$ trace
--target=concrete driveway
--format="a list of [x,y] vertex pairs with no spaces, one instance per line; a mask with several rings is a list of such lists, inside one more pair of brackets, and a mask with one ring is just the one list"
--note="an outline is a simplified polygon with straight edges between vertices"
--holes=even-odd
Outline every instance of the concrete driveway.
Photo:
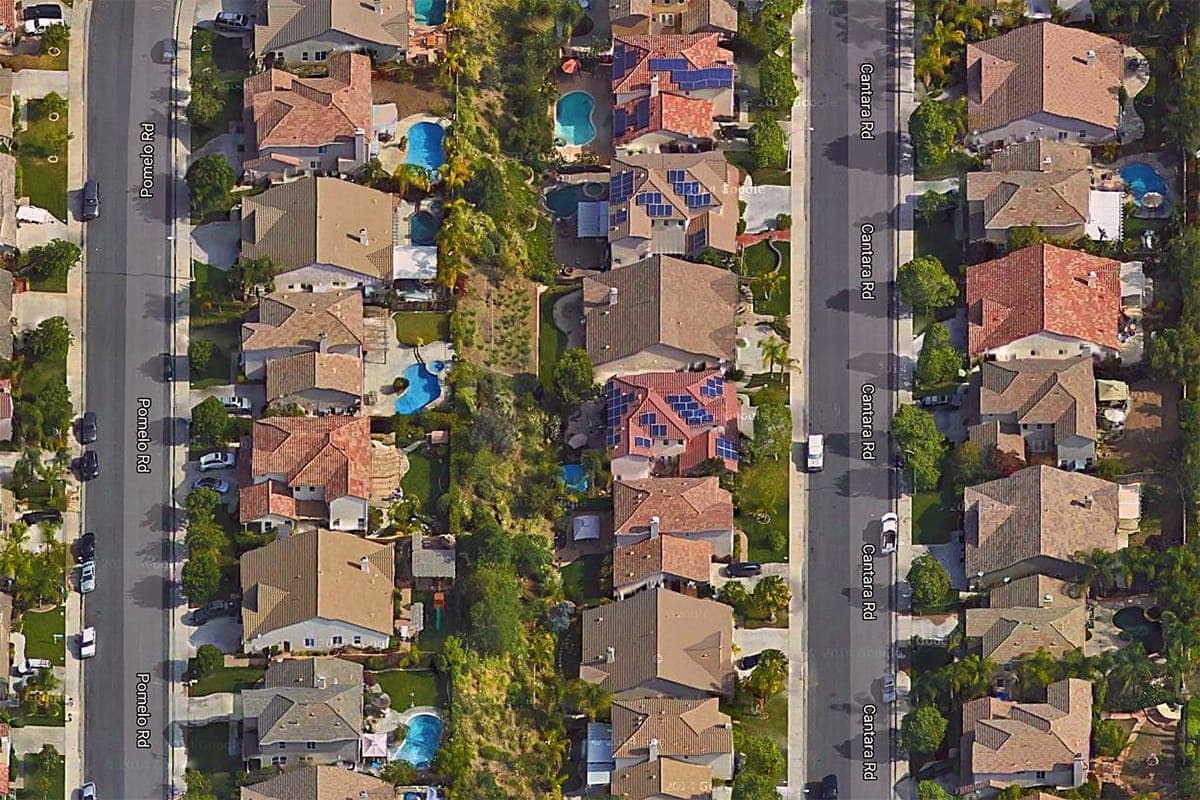
[[44,320],[55,317],[68,317],[68,297],[66,293],[46,292],[24,292],[12,294],[13,315],[16,320],[15,330],[18,332],[33,329]]
[[68,70],[38,70],[24,69],[13,74],[12,85],[14,94],[20,96],[22,100],[40,99],[52,92],[57,93],[64,98],[68,97]]
[[236,260],[240,252],[240,223],[232,221],[221,221],[205,224],[194,228],[192,232],[193,249],[192,259],[227,271]]
[[61,727],[37,726],[18,727],[11,727],[11,734],[12,748],[14,755],[21,755],[40,752],[44,744],[50,744],[60,753],[66,753],[65,740],[65,729]]
[[739,193],[739,200],[745,201],[747,205],[743,218],[746,222],[746,233],[753,233],[775,229],[775,219],[777,215],[790,213],[790,186],[761,185],[759,186],[744,186]]
[[785,628],[759,628],[751,629],[735,627],[733,633],[733,642],[737,650],[737,657],[761,652],[767,649],[776,649],[786,653],[788,649],[788,640],[789,630]]
[[65,222],[54,219],[53,221],[42,223],[27,222],[18,224],[17,235],[17,246],[23,250],[36,246],[45,244],[55,239],[62,239],[72,241],[78,241],[70,235]]
[[265,404],[265,383],[249,383],[247,384],[228,384],[208,387],[200,389],[194,388],[190,390],[189,399],[193,408],[209,397],[226,397],[231,396],[248,398],[252,404],[252,410],[256,416],[261,412]]
[[[212,644],[224,653],[235,653],[241,651],[241,642],[242,626],[239,618],[231,616],[222,616],[210,620],[192,630],[188,637],[189,644],[193,651],[206,644]],[[184,616],[185,624],[188,617]]]
[[748,592],[752,592],[754,588],[762,577],[769,575],[776,575],[786,579],[789,574],[789,565],[785,563],[770,563],[762,565],[763,571],[761,575],[747,578],[731,578],[726,574],[727,564],[713,563],[710,567],[710,583],[715,590],[732,579],[741,582]]

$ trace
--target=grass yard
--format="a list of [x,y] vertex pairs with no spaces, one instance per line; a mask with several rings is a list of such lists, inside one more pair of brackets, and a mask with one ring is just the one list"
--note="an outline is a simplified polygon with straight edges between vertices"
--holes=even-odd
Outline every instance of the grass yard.
[[253,688],[264,676],[264,669],[248,667],[223,667],[217,671],[199,678],[195,684],[189,689],[189,695],[194,697],[218,693],[240,692],[245,689]]
[[747,385],[750,396],[751,405],[756,406],[771,403],[778,403],[786,405],[789,403],[789,394],[790,374],[786,373],[769,376],[765,373],[759,373],[752,376]]
[[440,653],[446,639],[458,629],[452,593],[447,592],[445,596],[446,609],[443,614],[440,629],[436,624],[436,616],[433,605],[433,591],[413,591],[412,601],[424,603],[425,627],[419,637],[418,643],[413,652],[422,655]]
[[61,49],[60,53],[53,55],[37,53],[17,54],[0,57],[0,65],[16,72],[24,70],[57,70],[64,71],[68,69],[70,48],[68,42],[67,46]]
[[206,388],[230,383],[240,346],[240,322],[236,321],[221,322],[214,324],[204,324],[206,320],[191,318],[190,323],[190,336],[193,341],[202,339],[212,341],[216,347],[212,357],[203,369],[197,369],[193,366],[190,370],[190,385],[194,388]]
[[[773,243],[762,241],[746,249],[744,253],[744,267],[746,275],[756,277],[751,282],[751,287],[754,298],[754,309],[756,313],[773,316],[789,314],[790,310],[790,245],[786,242]],[[772,247],[772,243],[779,253],[778,257]]]
[[746,734],[769,738],[781,748],[786,759],[788,739],[787,734],[788,715],[787,692],[783,691],[776,695],[768,701],[765,711],[761,716],[752,711],[735,707],[730,707],[729,712],[735,724],[740,726]]
[[51,121],[43,100],[29,100],[25,102],[28,127],[17,133],[17,156],[20,173],[20,185],[18,193],[28,196],[32,205],[44,208],[64,222],[68,220],[67,201],[67,150],[68,114],[62,114],[58,120]]
[[603,555],[584,555],[560,570],[564,589],[564,596],[576,604],[592,603],[606,596],[601,587],[601,571]]
[[26,657],[31,658],[48,659],[56,666],[65,666],[65,608],[61,606],[44,612],[27,611],[21,617],[21,629],[26,638]]
[[22,789],[16,790],[15,797],[19,800],[47,800],[51,798],[62,798],[67,796],[65,784],[65,758],[60,754],[52,766],[47,769],[42,769],[40,754],[28,753],[20,758],[24,784]]
[[419,344],[427,344],[437,341],[450,341],[450,333],[449,314],[442,312],[402,312],[396,314],[394,318],[396,326],[397,339],[402,344],[415,347]]
[[918,215],[914,232],[914,257],[931,256],[937,257],[950,277],[959,278],[962,274],[963,251],[962,244],[955,236],[955,223],[952,215],[947,214],[944,219],[939,219],[931,223],[924,223]]
[[982,159],[974,157],[963,151],[953,151],[944,163],[935,167],[927,167],[923,165],[918,165],[915,176],[915,180],[922,181],[934,181],[952,177],[956,177],[963,173],[982,166]]
[[205,773],[211,780],[215,795],[220,800],[235,800],[239,795],[238,779],[242,772],[242,765],[239,755],[229,755],[229,723],[223,722],[196,727],[185,728],[188,760],[187,767]]
[[219,86],[219,94],[222,105],[221,112],[207,125],[192,125],[192,151],[197,150],[214,137],[227,131],[229,123],[241,119],[243,82],[249,73],[249,60],[238,39],[219,35],[212,30],[196,28],[192,33],[191,50],[193,85],[197,85],[196,77],[202,73],[215,72]]
[[551,387],[553,366],[567,349],[568,335],[555,325],[553,317],[553,306],[559,299],[577,289],[577,285],[545,290],[539,300],[540,324],[539,328],[538,371],[539,378],[544,386]]
[[951,533],[959,527],[959,514],[953,510],[957,502],[952,492],[942,492],[923,492],[915,494],[912,501],[912,513],[913,517],[912,536],[914,544],[938,544],[950,542]]
[[383,691],[390,696],[393,708],[400,712],[414,706],[445,707],[445,697],[436,674],[431,670],[391,670],[372,673]]
[[[789,523],[788,513],[789,507],[788,490],[787,459],[742,465],[737,482],[734,500],[737,513],[734,524],[746,533],[748,544],[747,560],[762,562],[781,562],[787,560]],[[766,514],[764,521],[756,518],[756,514]]]
[[401,480],[401,486],[404,490],[406,497],[415,497],[419,499],[422,514],[435,515],[438,501],[448,488],[449,482],[448,464],[445,459],[439,458],[434,449],[426,445],[408,454],[409,470]]
[[724,150],[726,160],[739,168],[743,173],[751,176],[754,185],[779,185],[788,186],[791,182],[790,172],[783,169],[767,168],[755,169],[753,159],[749,151],[743,150]]
[[233,300],[233,288],[228,272],[198,261],[193,261],[189,312],[194,323],[198,322],[201,326],[234,321],[239,323],[253,304]]

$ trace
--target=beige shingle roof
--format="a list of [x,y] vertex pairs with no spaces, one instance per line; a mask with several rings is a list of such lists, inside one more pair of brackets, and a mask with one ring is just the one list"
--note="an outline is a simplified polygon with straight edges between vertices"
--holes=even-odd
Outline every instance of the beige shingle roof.
[[290,659],[271,666],[266,671],[264,688],[243,690],[242,695],[243,717],[256,722],[256,741],[259,746],[276,744],[280,742],[341,741],[357,738],[362,728],[363,716],[362,710],[363,670],[361,666],[341,659]]
[[1086,147],[1036,140],[1011,145],[992,157],[990,171],[969,172],[966,178],[966,195],[971,207],[971,237],[981,238],[987,229],[1005,229],[1017,226],[1036,225],[1048,227],[1062,227],[1084,224],[1089,220],[1090,186],[1090,154]]
[[372,3],[353,0],[260,0],[254,39],[255,52],[262,55],[332,33],[345,35],[363,42],[405,48],[408,38],[408,3],[404,0],[379,0],[380,13],[376,13]]
[[243,323],[241,335],[243,351],[301,347],[315,350],[319,349],[323,334],[328,347],[362,346],[365,336],[362,296],[358,290],[341,290],[329,292],[276,292],[261,297],[256,320]]
[[1028,425],[1053,425],[1055,442],[1060,444],[1073,437],[1095,440],[1096,436],[1096,406],[1092,359],[1088,356],[1076,356],[1070,359],[1024,359],[1009,361],[985,361],[980,371],[979,411],[980,417],[992,415],[1011,417],[1014,423]]
[[396,789],[391,784],[366,773],[348,770],[340,766],[322,765],[304,767],[283,772],[264,781],[240,788],[240,800],[360,800],[365,792],[365,800],[396,800]]
[[[682,17],[679,27],[680,33],[687,34],[714,31],[733,33],[737,31],[737,4],[731,0],[686,0],[687,4],[682,11]],[[645,33],[651,33],[652,0],[617,0],[612,4],[610,15],[615,27],[645,26]]]
[[713,530],[733,530],[733,507],[730,493],[720,488],[719,479],[714,476],[692,478],[653,478],[614,481],[613,489],[614,511],[614,532],[618,535],[647,533],[653,516],[659,517],[661,533],[689,533]]
[[1063,602],[1042,607],[974,608],[966,610],[966,637],[981,639],[981,655],[999,664],[1006,664],[1021,655],[1032,654],[1043,648],[1056,656],[1084,646],[1086,639],[1087,611],[1082,601],[1068,602],[1064,597]]
[[707,800],[712,797],[712,767],[664,758],[653,761],[648,761],[625,769],[613,770],[612,775],[611,794],[622,800]]
[[628,700],[614,700],[611,707],[613,756],[617,758],[647,757],[651,740],[657,741],[658,752],[663,756],[691,757],[732,752],[731,717],[720,712],[717,697],[695,700],[660,697]]
[[360,358],[345,354],[308,352],[268,360],[266,367],[266,399],[267,403],[311,390],[328,390],[342,392],[350,395],[361,396],[363,387],[363,366]]

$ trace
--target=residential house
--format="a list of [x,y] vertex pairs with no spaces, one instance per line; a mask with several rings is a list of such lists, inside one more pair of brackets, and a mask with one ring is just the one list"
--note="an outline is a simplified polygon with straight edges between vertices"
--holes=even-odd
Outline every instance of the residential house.
[[609,795],[622,800],[708,800],[713,796],[712,773],[708,767],[668,758],[660,758],[652,761],[647,761],[632,767],[613,771]]
[[612,452],[612,475],[618,480],[663,476],[688,475],[707,460],[719,459],[727,470],[736,472],[738,468],[738,423],[740,412],[735,387],[715,369],[701,372],[663,372],[613,377],[608,380],[605,391],[607,413],[606,445]]
[[966,291],[969,356],[998,360],[1025,358],[1068,358],[1078,355],[1117,356],[1121,353],[1118,332],[1121,311],[1120,262],[1045,244],[1028,247],[966,269]]
[[635,264],[584,278],[582,290],[585,345],[600,382],[612,375],[654,371],[711,368],[734,361],[736,333],[735,316],[738,299],[737,278],[730,270],[682,261],[668,256],[654,256]]
[[714,113],[711,100],[658,91],[658,84],[654,83],[648,96],[634,98],[613,108],[613,144],[619,151],[652,153],[676,151],[681,145],[688,148],[698,148],[712,141]]
[[[243,760],[258,768],[299,764],[335,764],[351,766],[357,763],[359,739],[363,724],[363,666],[339,658],[300,658],[273,662],[266,671],[262,688],[241,691]],[[316,784],[321,782],[317,774],[308,779]]]
[[347,0],[259,0],[253,42],[255,56],[278,65],[322,62],[343,51],[366,52],[376,62],[404,59],[413,63],[435,62],[445,49],[445,34],[435,20],[426,20],[415,14],[412,0],[369,0],[363,3]]
[[[13,274],[9,270],[0,269],[0,359],[13,360],[14,348],[13,321],[13,289],[14,285]],[[4,189],[0,189],[1,195]]]
[[739,215],[738,194],[741,173],[720,152],[625,155],[614,158],[611,167],[609,206],[609,239],[613,268],[629,265],[656,254],[696,257],[708,247],[727,252],[736,251]]
[[243,89],[243,121],[246,145],[244,168],[249,178],[256,181],[267,176],[277,180],[311,171],[330,173],[348,173],[364,165],[377,148],[372,123],[371,61],[367,56],[342,50],[328,59],[328,77],[301,77],[277,68],[270,68],[245,79]]
[[326,765],[312,765],[297,769],[285,771],[260,782],[240,788],[240,800],[396,800],[397,792],[393,785],[365,772],[352,771],[341,767]]
[[417,531],[411,538],[411,571],[415,586],[420,589],[445,589],[456,579],[456,551],[454,539],[450,536],[429,536]]
[[1092,684],[1087,681],[1071,678],[1049,684],[1045,703],[1016,703],[992,697],[979,698],[965,703],[962,710],[962,736],[960,744],[961,775],[960,796],[1012,786],[1046,786],[1064,789],[1079,787],[1086,782],[1090,759],[1090,739],[1092,723]]
[[0,797],[11,797],[11,783],[10,765],[12,758],[12,733],[10,725],[6,723],[0,723]]
[[620,37],[647,35],[716,33],[723,39],[733,38],[738,26],[737,4],[731,0],[651,0],[615,0],[609,8],[613,36]]
[[268,360],[266,366],[266,401],[268,405],[299,405],[310,413],[357,409],[361,402],[363,391],[363,361],[354,355],[312,351]]
[[12,382],[10,378],[0,379],[0,441],[11,442],[13,435],[14,403],[12,388]]
[[[364,287],[386,288],[394,277],[397,196],[337,178],[311,176],[272,187],[260,194],[243,198],[241,216],[242,258],[268,257],[284,270],[275,280],[281,286],[298,285],[301,290],[315,292]],[[305,273],[299,278],[288,273],[302,268]]]
[[664,537],[681,538],[708,543],[715,558],[725,558],[732,554],[734,511],[730,493],[720,487],[717,476],[689,478],[613,479],[613,509],[614,547],[625,547],[648,539],[657,533]]
[[1083,648],[1087,639],[1088,611],[1083,596],[1071,596],[1066,582],[1045,575],[1033,574],[990,589],[988,608],[967,608],[965,633],[970,651],[1003,666],[1010,665],[1017,658],[1044,649],[1057,657],[1074,650]]
[[[244,554],[240,557],[240,579],[242,591],[243,646],[246,652],[260,652],[276,646],[282,650],[327,651],[348,646],[386,648],[393,632],[394,547],[389,543],[374,542],[349,534],[318,530],[292,534]],[[358,730],[352,733],[357,743]]]
[[[3,66],[0,70],[0,143],[12,143],[14,131],[13,124],[13,70]],[[0,20],[2,20],[4,15],[0,11]],[[0,32],[4,23],[0,21]]]
[[243,324],[241,332],[242,366],[248,380],[264,380],[269,361],[303,353],[339,354],[360,360],[365,352],[366,333],[361,292],[343,289],[329,292],[276,292],[262,297],[252,318]]
[[[11,45],[16,43],[16,35],[21,31],[16,6],[16,0],[0,0],[0,42]],[[8,763],[6,758],[4,763]]]
[[589,722],[586,727],[585,737],[582,741],[582,759],[584,763],[584,779],[588,787],[610,786],[612,772],[615,766],[612,755],[612,726],[604,723]]
[[1075,553],[1100,549],[1112,552],[1128,547],[1128,535],[1140,515],[1140,488],[1137,484],[1121,485],[1081,473],[1065,471],[1046,466],[1031,466],[1002,478],[964,489],[965,570],[968,577],[991,585],[1005,578],[1015,578],[1037,573],[1070,578],[1079,567],[1071,560]]
[[616,699],[665,695],[685,699],[731,694],[734,682],[731,647],[733,628],[732,609],[727,605],[710,600],[694,598],[662,588],[652,588],[615,603],[583,610],[581,679],[602,686]]
[[0,674],[0,700],[7,700],[10,695],[11,658],[10,646],[13,618],[13,598],[10,594],[0,593],[0,669],[4,670]]
[[634,544],[614,547],[612,555],[612,577],[614,598],[623,599],[643,589],[662,587],[695,595],[697,587],[709,584],[713,550],[707,542],[672,536],[664,536],[652,531],[650,537]]
[[977,142],[1012,142],[1032,138],[1091,143],[1115,139],[1122,113],[1118,97],[1125,69],[1122,45],[1116,40],[1080,29],[1044,22],[1019,27],[1001,36],[966,45],[967,110],[969,135]]
[[615,105],[620,106],[635,98],[649,96],[655,91],[711,101],[714,116],[726,118],[734,114],[733,88],[735,67],[732,51],[725,49],[717,33],[682,35],[656,35],[616,37],[613,46],[612,88]]
[[250,434],[241,445],[239,508],[240,522],[267,530],[290,527],[300,520],[314,520],[334,530],[367,530],[368,502],[372,486],[372,453],[369,418],[357,416],[280,417],[255,420]]
[[612,728],[612,751],[616,772],[663,758],[705,766],[711,770],[712,777],[727,781],[732,779],[734,768],[732,725],[730,717],[719,710],[719,700],[714,697],[699,699],[678,699],[667,697],[615,700],[611,704]]
[[[978,422],[986,428],[991,423],[998,423],[1003,434],[1019,434],[1023,445],[1017,455],[1027,462],[1042,454],[1051,454],[1055,464],[1064,469],[1083,469],[1094,463],[1096,456],[1096,398],[1092,359],[1085,354],[1065,359],[1020,359],[1012,361],[985,361],[978,372],[972,375],[972,397],[977,400]],[[978,444],[990,443],[990,431],[984,441],[977,440],[973,428],[969,431]]]

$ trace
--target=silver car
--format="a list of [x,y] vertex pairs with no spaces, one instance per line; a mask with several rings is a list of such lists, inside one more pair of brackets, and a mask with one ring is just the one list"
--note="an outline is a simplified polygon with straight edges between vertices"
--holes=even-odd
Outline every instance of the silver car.
[[81,594],[87,594],[95,590],[96,572],[96,566],[94,561],[87,561],[80,567],[79,590]]

